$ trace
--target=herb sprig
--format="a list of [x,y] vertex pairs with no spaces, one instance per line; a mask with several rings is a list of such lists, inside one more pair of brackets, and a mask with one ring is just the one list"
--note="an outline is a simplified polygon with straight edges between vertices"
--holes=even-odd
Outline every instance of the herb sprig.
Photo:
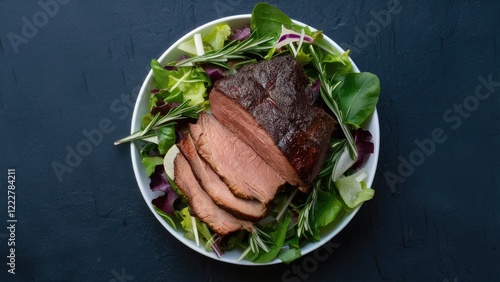
[[351,157],[352,159],[356,159],[358,154],[356,147],[355,142],[350,130],[344,120],[344,116],[334,96],[334,92],[341,83],[341,81],[336,82],[334,81],[335,75],[333,75],[329,78],[327,77],[327,73],[324,67],[323,60],[323,53],[316,51],[313,45],[309,45],[310,51],[312,58],[312,62],[318,73],[321,84],[320,92],[322,97],[324,101],[333,113],[337,119],[338,123],[342,130],[347,140]]
[[205,54],[177,61],[170,64],[178,67],[181,66],[190,66],[197,63],[209,63],[221,66],[221,67],[228,68],[226,62],[234,60],[248,60],[250,55],[261,56],[261,54],[268,51],[273,48],[274,38],[270,37],[256,38],[252,36],[242,41],[231,41],[221,49],[207,52]]
[[199,113],[203,110],[199,105],[189,105],[190,100],[186,100],[181,104],[177,107],[173,108],[164,116],[160,118],[160,113],[156,114],[147,126],[143,129],[136,132],[126,137],[114,142],[115,145],[136,140],[147,140],[152,138],[157,135],[152,131],[160,128],[160,127],[176,123],[179,120],[187,118],[197,118]]

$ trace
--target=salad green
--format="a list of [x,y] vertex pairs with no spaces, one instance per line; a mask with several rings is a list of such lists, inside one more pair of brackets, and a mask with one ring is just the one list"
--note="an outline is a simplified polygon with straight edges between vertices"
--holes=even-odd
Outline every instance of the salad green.
[[[207,251],[213,250],[219,257],[224,251],[237,248],[242,250],[241,258],[257,263],[265,263],[278,258],[285,262],[290,262],[301,256],[301,246],[312,241],[319,241],[322,228],[330,224],[341,214],[349,211],[374,196],[374,190],[368,187],[364,181],[366,173],[363,169],[356,171],[367,155],[373,152],[373,145],[369,141],[370,134],[360,128],[373,112],[378,101],[380,86],[377,76],[369,72],[354,73],[348,51],[340,55],[322,41],[322,33],[296,24],[277,7],[264,3],[258,3],[254,8],[246,37],[235,36],[241,30],[232,30],[228,24],[217,25],[214,29],[201,37],[202,51],[200,55],[200,43],[193,39],[180,44],[179,49],[183,50],[187,56],[162,66],[156,59],[151,61],[155,89],[151,91],[148,114],[142,117],[142,129],[114,143],[118,144],[132,141],[140,144],[142,161],[151,180],[150,189],[162,191],[166,194],[154,200],[155,210],[175,229],[183,229],[186,237],[204,245]],[[343,132],[343,138],[330,140],[330,149],[320,172],[308,194],[298,192],[298,188],[291,188],[277,196],[273,203],[273,209],[268,217],[256,223],[254,232],[240,231],[222,238],[214,233],[202,221],[190,215],[189,208],[180,191],[163,169],[164,157],[178,140],[187,122],[196,120],[200,112],[209,110],[208,93],[213,82],[222,76],[230,75],[243,65],[290,53],[304,66],[313,87],[319,85],[320,99],[326,111],[331,113],[337,120]]]

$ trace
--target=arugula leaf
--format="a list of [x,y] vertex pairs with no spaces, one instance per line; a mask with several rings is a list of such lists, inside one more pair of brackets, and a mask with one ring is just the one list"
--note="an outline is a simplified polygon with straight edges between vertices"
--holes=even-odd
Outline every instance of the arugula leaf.
[[352,73],[337,75],[335,79],[341,83],[335,90],[339,104],[339,107],[344,117],[345,122],[352,125],[357,129],[368,117],[374,110],[379,98],[380,88],[379,80],[377,76],[368,72],[364,72],[360,73]]
[[342,54],[332,54],[330,53],[325,56],[322,62],[325,64],[325,69],[326,73],[330,76],[334,76],[338,74],[347,73],[353,72],[352,71],[352,64],[349,58],[349,51],[347,51]]

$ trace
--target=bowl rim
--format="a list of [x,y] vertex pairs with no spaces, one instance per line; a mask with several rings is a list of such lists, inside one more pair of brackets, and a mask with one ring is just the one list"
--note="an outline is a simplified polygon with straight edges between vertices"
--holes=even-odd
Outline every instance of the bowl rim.
[[[135,142],[131,142],[130,146],[131,152],[131,159],[135,177],[143,198],[151,211],[156,218],[172,236],[191,249],[205,256],[219,261],[237,265],[257,266],[278,264],[283,262],[277,258],[272,261],[265,263],[256,263],[244,260],[239,261],[227,258],[227,253],[218,258],[213,252],[206,252],[203,246],[197,247],[195,242],[184,237],[180,232],[173,229],[154,209],[151,200],[162,194],[162,192],[152,192],[149,187],[149,179],[146,175],[139,153],[140,149],[136,146]],[[365,167],[370,163],[370,169],[367,169],[368,173],[366,184],[371,187],[374,179],[378,164],[380,145],[380,131],[378,113],[376,107],[374,111],[365,123],[369,126],[374,146],[374,152],[369,157]],[[158,59],[160,63],[167,58],[169,54],[176,50],[177,46],[181,43],[191,38],[194,34],[217,24],[236,21],[246,21],[250,22],[251,14],[240,14],[220,18],[206,23],[195,28],[184,35],[177,40],[166,49]],[[319,248],[336,236],[352,219],[357,213],[363,204],[360,204],[350,212],[346,212],[338,224],[330,224],[333,231],[329,232],[317,242],[309,243],[301,247],[302,257]],[[132,133],[138,130],[140,126],[140,120],[143,114],[141,112],[143,105],[144,96],[149,96],[149,86],[151,85],[153,73],[151,69],[144,80],[137,96],[131,121],[130,131]],[[343,53],[344,51],[338,44],[326,35],[322,38],[337,51]],[[307,26],[313,30],[317,29],[294,19],[293,23],[303,26]],[[360,71],[350,57],[355,73]]]

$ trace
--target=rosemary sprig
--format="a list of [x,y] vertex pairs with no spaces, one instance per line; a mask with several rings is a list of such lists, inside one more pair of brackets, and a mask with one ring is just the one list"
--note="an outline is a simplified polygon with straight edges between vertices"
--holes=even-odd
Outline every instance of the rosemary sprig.
[[217,65],[226,67],[225,62],[242,59],[245,60],[249,59],[248,54],[261,56],[261,53],[266,52],[273,48],[273,44],[270,44],[273,39],[272,37],[255,38],[254,36],[252,36],[242,41],[232,41],[225,45],[222,49],[206,52],[205,54],[173,62],[172,65],[179,66],[189,66],[199,62],[208,63],[212,63]]
[[326,176],[331,175],[336,163],[337,162],[344,151],[345,146],[347,146],[347,141],[344,139],[340,140],[333,140],[330,145],[330,154],[325,161],[319,175],[320,178]]
[[356,148],[354,139],[347,124],[344,121],[344,116],[338,105],[336,100],[334,97],[334,93],[335,89],[339,86],[341,82],[334,83],[334,75],[329,79],[327,78],[327,74],[322,63],[323,59],[323,52],[316,52],[315,48],[310,44],[310,49],[313,60],[312,61],[314,66],[318,72],[321,83],[320,93],[324,101],[336,117],[339,124],[348,142],[349,147],[349,151],[352,159],[356,159],[358,154]]
[[193,106],[189,104],[190,100],[186,100],[181,104],[178,107],[172,108],[165,116],[161,117],[159,112],[144,129],[138,131],[126,137],[114,142],[115,146],[116,145],[136,140],[146,140],[156,135],[151,131],[159,128],[163,125],[168,125],[174,123],[178,120],[188,118],[196,118],[201,111],[202,111],[202,107],[198,105]]
[[254,229],[249,235],[249,245],[244,251],[238,259],[237,261],[239,261],[243,259],[247,256],[250,251],[257,254],[259,253],[261,249],[267,253],[270,250],[267,244],[272,244],[272,238],[267,234],[263,231],[256,227],[254,227]]
[[315,184],[306,201],[301,208],[298,216],[297,225],[297,234],[300,239],[303,236],[307,236],[307,234],[313,235],[313,231],[310,225],[311,219],[314,215],[313,215],[318,196],[318,191],[320,188],[321,182],[320,180],[316,180]]

